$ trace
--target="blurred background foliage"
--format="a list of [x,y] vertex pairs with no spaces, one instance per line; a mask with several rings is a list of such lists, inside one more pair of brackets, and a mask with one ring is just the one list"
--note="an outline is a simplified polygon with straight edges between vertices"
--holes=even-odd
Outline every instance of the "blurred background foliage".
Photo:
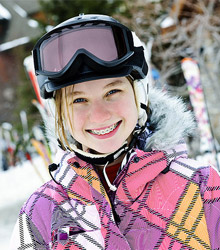
[[110,0],[112,1],[106,0],[73,0],[75,1],[67,0],[49,0],[51,1],[43,0],[39,0],[41,7],[42,5],[42,9],[46,14],[46,18],[45,22],[41,22],[43,26],[47,26],[48,24],[53,25],[59,24],[59,23],[68,19],[74,16],[78,16],[80,13],[89,14],[98,14],[96,13],[107,15],[113,15],[117,14],[129,16],[129,11],[126,7],[126,2],[123,0]]

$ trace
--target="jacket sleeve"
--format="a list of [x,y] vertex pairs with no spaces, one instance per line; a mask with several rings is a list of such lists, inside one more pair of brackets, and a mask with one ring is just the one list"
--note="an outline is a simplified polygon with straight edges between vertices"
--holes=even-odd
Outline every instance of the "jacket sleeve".
[[204,207],[206,219],[209,235],[211,245],[212,249],[216,250],[220,248],[220,178],[219,174],[215,169],[211,168],[209,170],[209,176],[207,181],[207,185],[205,189],[204,196]]
[[11,238],[9,246],[9,250],[24,250],[28,249],[45,250],[50,249],[44,241],[42,236],[37,228],[30,219],[25,213],[20,213],[20,214],[14,228]]

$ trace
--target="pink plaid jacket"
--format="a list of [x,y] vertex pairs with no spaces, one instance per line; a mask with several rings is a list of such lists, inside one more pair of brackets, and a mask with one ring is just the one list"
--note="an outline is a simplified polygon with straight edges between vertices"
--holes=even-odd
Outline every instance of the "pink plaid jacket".
[[55,181],[51,180],[36,191],[23,206],[17,222],[12,240],[11,249],[83,249],[94,250],[98,249],[121,250],[136,250],[171,249],[175,250],[182,249],[196,249],[201,250],[220,249],[220,177],[214,169],[208,166],[204,166],[193,160],[187,158],[185,144],[179,144],[173,150],[145,152],[135,149],[114,182],[117,188],[115,192],[111,191],[107,194],[93,166],[77,158],[74,153],[67,153],[63,155],[59,168],[53,173]]

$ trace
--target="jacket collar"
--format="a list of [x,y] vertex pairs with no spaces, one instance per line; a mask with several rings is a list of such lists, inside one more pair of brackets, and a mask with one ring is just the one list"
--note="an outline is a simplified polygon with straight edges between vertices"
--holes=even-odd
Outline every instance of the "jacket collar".
[[[171,162],[179,157],[183,157],[187,155],[185,144],[180,142],[175,148],[165,151],[160,151],[156,150],[149,152],[145,152],[139,149],[134,149],[128,158],[125,157],[123,163],[124,174],[122,180],[118,182],[116,194],[117,198],[122,201],[127,203],[131,203],[141,194],[147,183],[149,183],[155,179],[158,175],[166,173],[165,169],[169,168]],[[70,198],[75,198],[88,205],[94,204],[94,195],[102,195],[110,204],[109,198],[103,186],[100,181],[98,176],[92,165],[78,158],[73,151],[68,153],[64,153],[60,161],[60,167],[53,173],[53,177],[66,191]],[[82,185],[83,181],[85,185]]]
[[108,202],[110,203],[109,199],[102,184],[101,183],[97,174],[92,165],[82,160],[76,156],[74,152],[70,152],[64,153],[61,152],[60,157],[61,157],[59,167],[57,170],[51,173],[54,180],[64,188],[70,198],[74,198],[81,201],[83,204],[90,205],[94,204],[94,192],[105,197]]
[[180,157],[187,157],[187,152],[185,143],[180,141],[176,147],[172,149],[165,151],[160,151],[156,150],[149,152],[145,152],[141,150],[136,149],[135,151],[136,155],[133,155],[132,159],[130,159],[128,171],[120,183],[117,190],[116,195],[117,199],[127,204],[132,204],[141,194],[143,190],[147,184],[151,185],[150,183],[154,181],[156,177],[160,175],[163,176],[169,172],[171,162],[175,159],[177,159]]

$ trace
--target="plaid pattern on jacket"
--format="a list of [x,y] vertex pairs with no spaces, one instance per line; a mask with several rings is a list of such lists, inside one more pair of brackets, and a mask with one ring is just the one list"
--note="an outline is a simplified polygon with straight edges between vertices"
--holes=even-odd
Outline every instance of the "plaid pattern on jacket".
[[54,173],[54,179],[45,184],[32,195],[22,208],[13,234],[11,249],[60,249],[84,249],[93,250],[97,249],[124,250],[180,249],[196,249],[201,250],[220,249],[220,178],[217,172],[211,167],[203,166],[197,162],[187,158],[185,144],[179,144],[173,150],[145,152],[136,148],[113,183],[117,186],[116,192],[111,191],[107,194],[93,166],[77,158],[73,152],[64,154],[60,166]]

